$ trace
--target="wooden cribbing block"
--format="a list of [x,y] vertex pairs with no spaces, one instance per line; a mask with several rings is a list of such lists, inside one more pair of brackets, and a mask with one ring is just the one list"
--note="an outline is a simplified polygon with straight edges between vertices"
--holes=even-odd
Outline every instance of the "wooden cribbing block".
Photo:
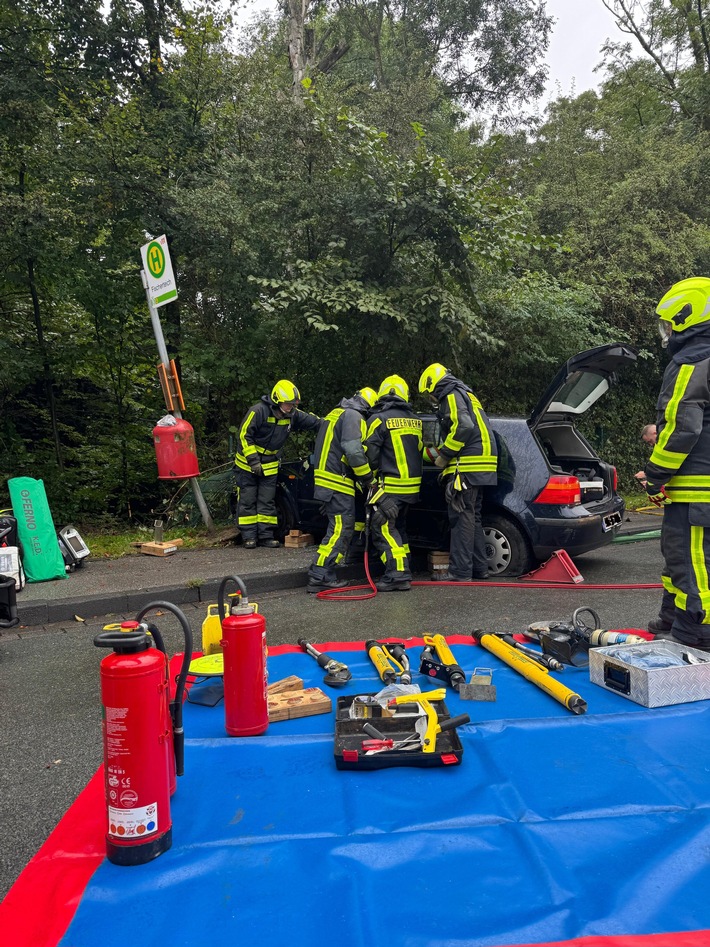
[[303,680],[296,675],[292,675],[283,679],[274,682],[268,685],[267,690],[268,695],[270,696],[290,691],[295,691],[303,690]]
[[298,530],[291,530],[285,538],[284,543],[285,547],[292,548],[299,548],[307,546],[314,545],[315,541],[313,535],[309,533],[305,533]]
[[281,694],[269,695],[268,704],[269,722],[274,722],[308,716],[329,713],[332,708],[332,703],[330,698],[318,688],[313,687],[297,691],[288,691]]

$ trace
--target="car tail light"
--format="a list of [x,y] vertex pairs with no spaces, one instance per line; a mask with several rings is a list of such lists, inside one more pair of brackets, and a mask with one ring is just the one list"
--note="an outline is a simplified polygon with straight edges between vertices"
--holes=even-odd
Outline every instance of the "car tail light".
[[579,481],[576,477],[567,475],[552,475],[547,484],[534,501],[536,503],[563,505],[573,505],[581,502],[581,490]]
[[612,466],[613,492],[617,491],[618,482],[618,478],[617,469]]

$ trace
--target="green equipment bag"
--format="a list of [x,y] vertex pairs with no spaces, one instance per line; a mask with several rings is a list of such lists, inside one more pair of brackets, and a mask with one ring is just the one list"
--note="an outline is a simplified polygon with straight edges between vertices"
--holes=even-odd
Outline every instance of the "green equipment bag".
[[9,479],[8,486],[14,515],[17,520],[19,540],[22,552],[22,562],[28,582],[38,582],[62,578],[66,578],[65,564],[59,546],[56,532],[48,503],[43,481],[27,477]]

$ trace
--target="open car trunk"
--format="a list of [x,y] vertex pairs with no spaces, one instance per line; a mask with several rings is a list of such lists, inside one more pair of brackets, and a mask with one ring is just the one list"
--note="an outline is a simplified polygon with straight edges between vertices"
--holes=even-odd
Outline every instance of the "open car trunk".
[[607,501],[614,493],[614,478],[613,467],[598,458],[589,444],[569,421],[551,421],[538,425],[534,432],[553,473],[576,476],[580,483],[582,503],[588,506],[600,501]]

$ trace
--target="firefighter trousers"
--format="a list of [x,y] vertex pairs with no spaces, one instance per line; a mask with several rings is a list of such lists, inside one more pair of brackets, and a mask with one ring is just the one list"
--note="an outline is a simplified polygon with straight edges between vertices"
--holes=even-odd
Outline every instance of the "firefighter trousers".
[[406,517],[408,504],[397,498],[398,509],[396,517],[381,525],[372,525],[371,530],[372,541],[385,567],[385,579],[395,581],[411,581],[411,574],[408,554],[409,550],[406,528]]
[[464,492],[464,509],[460,512],[455,511],[449,504],[448,513],[450,527],[449,574],[456,579],[466,581],[487,575],[488,565],[481,515],[482,505],[482,495],[480,487],[470,484]]
[[[676,502],[664,507],[664,518],[662,530],[662,551],[666,562],[662,576],[664,599],[661,614],[672,620],[672,635],[684,644],[710,646],[710,587],[708,571],[710,567],[710,504],[692,504]],[[674,609],[671,614],[669,605],[672,598]]]
[[347,553],[353,536],[355,523],[355,497],[333,491],[331,497],[323,503],[328,522],[327,529],[308,572],[309,579],[320,582],[331,582],[336,579],[335,568],[342,563]]
[[243,540],[265,540],[274,538],[274,531],[277,525],[277,512],[275,500],[277,481],[277,474],[268,477],[237,469],[238,504],[236,521]]

